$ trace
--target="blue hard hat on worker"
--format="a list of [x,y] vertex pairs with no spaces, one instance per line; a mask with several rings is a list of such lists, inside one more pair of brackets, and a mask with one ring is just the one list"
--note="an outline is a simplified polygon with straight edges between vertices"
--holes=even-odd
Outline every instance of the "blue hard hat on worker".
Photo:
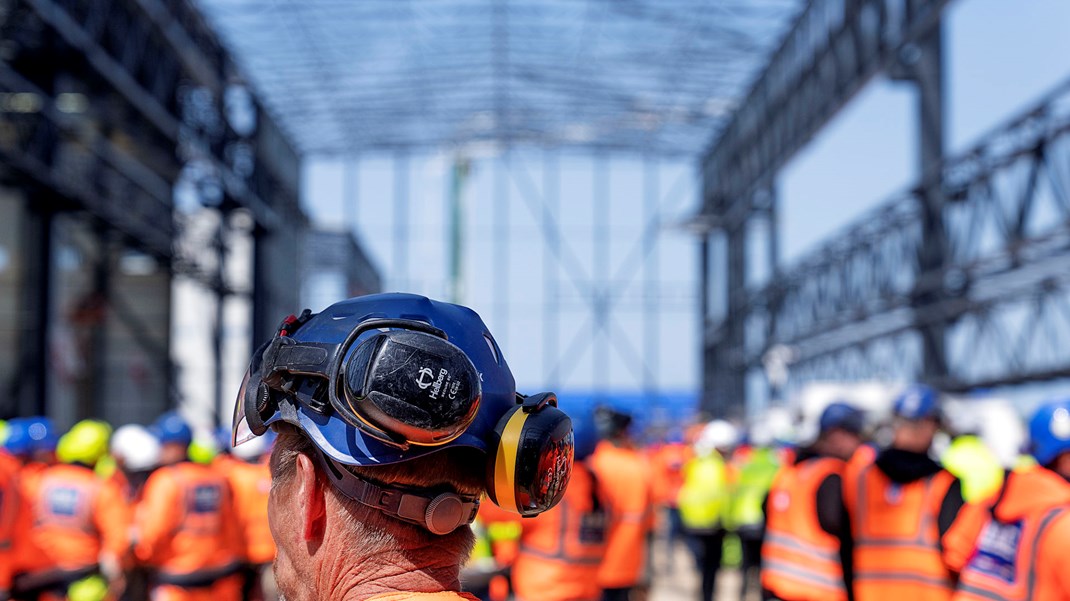
[[829,404],[822,412],[819,419],[819,431],[823,434],[835,429],[843,430],[860,436],[864,428],[864,413],[856,407],[844,402],[837,401]]
[[337,303],[314,315],[308,311],[284,320],[273,339],[255,352],[236,402],[232,439],[236,445],[280,422],[298,427],[330,461],[345,465],[372,466],[400,462],[458,446],[474,448],[487,456],[485,490],[495,504],[524,515],[534,515],[555,505],[561,498],[571,472],[574,445],[570,419],[556,407],[556,397],[550,392],[525,397],[516,393],[514,378],[495,340],[478,315],[469,308],[409,294],[392,293],[358,297]]
[[15,418],[8,421],[7,435],[4,441],[4,448],[11,454],[18,457],[29,457],[37,453],[55,451],[59,438],[58,434],[51,420],[46,417],[36,416],[24,418]]
[[150,427],[150,431],[159,441],[161,445],[172,444],[189,445],[193,439],[193,432],[187,421],[176,411],[169,411],[160,415]]
[[1070,399],[1062,399],[1055,401],[1051,401],[1041,406],[1034,414],[1029,422],[1030,450],[1032,455],[1041,466],[1048,466],[1062,454],[1070,451]]
[[933,419],[939,421],[942,415],[940,403],[940,395],[936,390],[928,386],[918,384],[909,387],[896,398],[893,409],[893,414],[897,417],[911,421],[919,421],[925,419]]
[[572,423],[575,445],[574,456],[576,461],[584,460],[593,454],[600,440],[598,428],[595,422],[595,417],[592,411],[583,410],[576,412],[569,412]]

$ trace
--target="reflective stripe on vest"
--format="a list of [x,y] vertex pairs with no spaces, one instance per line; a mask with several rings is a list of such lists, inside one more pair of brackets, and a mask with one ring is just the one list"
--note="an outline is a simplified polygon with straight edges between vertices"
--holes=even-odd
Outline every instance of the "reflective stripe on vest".
[[764,542],[773,546],[778,546],[783,547],[806,554],[812,558],[824,561],[840,562],[839,554],[835,551],[820,547],[790,535],[783,533],[770,533],[765,537]]
[[[868,499],[869,489],[868,474],[875,464],[869,464],[862,469],[858,476],[856,506],[857,517],[853,518],[858,525],[858,533],[855,537],[855,567],[854,580],[859,585],[875,585],[879,582],[911,583],[940,589],[950,595],[952,583],[942,563],[935,517],[929,506],[935,482],[940,472],[925,479],[921,499],[920,515],[916,527],[916,534],[911,538],[872,535],[868,531]],[[898,554],[902,558],[911,556],[902,554],[909,549],[915,551],[924,564],[929,565],[924,560],[926,555],[932,556],[946,575],[925,574],[913,568],[885,565],[866,569],[863,562],[859,561],[859,555],[883,550]]]
[[[1041,520],[1033,536],[1031,543],[1025,595],[1021,597],[1013,596],[1016,591],[1005,590],[996,590],[973,584],[961,583],[957,591],[966,598],[974,597],[996,601],[1005,601],[1009,599],[1018,599],[1029,600],[1034,599],[1037,581],[1036,560],[1043,535],[1049,525],[1067,509],[1060,507],[1048,511]],[[963,579],[967,579],[972,571],[969,563],[963,571]]]
[[766,533],[761,551],[762,585],[778,598],[811,601],[846,600],[846,595],[839,549],[839,541],[822,529],[817,518],[816,497],[819,487],[829,476],[840,473],[843,463],[829,458],[814,458],[795,465],[786,466],[778,473],[769,495]]
[[845,587],[842,578],[837,578],[826,576],[811,572],[803,568],[784,561],[773,559],[763,560],[762,569],[775,573],[781,576],[799,581],[809,585],[819,586],[839,592],[845,592]]

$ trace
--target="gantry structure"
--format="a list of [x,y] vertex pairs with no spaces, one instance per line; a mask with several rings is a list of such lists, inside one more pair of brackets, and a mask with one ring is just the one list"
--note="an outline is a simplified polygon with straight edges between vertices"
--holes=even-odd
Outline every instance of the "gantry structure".
[[[701,209],[687,227],[699,235],[704,353],[703,404],[712,414],[735,414],[770,361],[789,365],[789,387],[817,378],[893,377],[924,380],[953,391],[1070,376],[1066,272],[1068,227],[1067,92],[1062,87],[958,157],[944,154],[943,0],[306,0],[8,0],[0,2],[0,202],[17,214],[17,282],[0,296],[18,344],[1,374],[16,404],[6,412],[41,412],[50,385],[45,374],[55,351],[57,298],[68,301],[77,346],[148,356],[138,394],[171,389],[169,314],[139,312],[124,296],[167,302],[172,276],[195,281],[221,299],[234,295],[252,299],[254,336],[269,334],[274,318],[295,308],[300,239],[308,224],[298,202],[302,159],[392,153],[402,174],[412,152],[493,147],[507,167],[512,148],[540,148],[553,166],[559,151],[697,161],[703,189]],[[879,72],[916,87],[921,180],[794,265],[778,261],[776,173]],[[568,370],[573,352],[597,339],[611,346],[619,278],[596,249],[590,273],[578,268],[557,218],[554,169],[543,169],[543,182],[508,168],[500,190],[519,189],[515,203],[539,223],[545,253],[556,261],[541,277],[553,300],[567,280],[583,290],[592,319],[566,344],[547,346],[552,372]],[[103,351],[92,369],[79,368],[80,414],[97,413],[92,400],[131,393],[116,385]],[[635,265],[656,253],[656,231],[664,225],[652,168],[643,205],[647,225],[632,243]],[[592,239],[605,247],[610,233],[599,224],[613,202],[598,162],[592,172]],[[769,284],[748,287],[754,224],[768,228]],[[236,233],[254,240],[249,283],[228,278],[229,241]],[[643,284],[646,340],[657,339],[657,271],[645,269]],[[615,349],[652,382],[658,367],[619,341]],[[217,397],[222,304],[205,320],[215,331]],[[508,243],[509,207],[504,201],[494,214],[503,246]],[[85,263],[75,284],[53,277],[56,268]],[[404,223],[408,179],[398,175],[397,213]],[[136,268],[129,250],[153,260],[164,272]],[[499,268],[492,286],[507,290],[510,276]],[[724,314],[714,314],[712,295],[724,293]],[[715,242],[727,248],[723,262],[707,251]],[[724,291],[708,286],[715,275],[727,282]],[[404,256],[407,239],[399,235],[395,251]],[[105,305],[111,330],[99,330]]]
[[[707,248],[716,243],[727,249],[722,262],[706,258],[703,279],[724,275],[724,313],[711,313],[711,298],[704,299],[705,358],[704,401],[714,414],[733,414],[753,391],[747,381],[796,388],[812,380],[865,380],[922,381],[954,393],[1070,377],[1070,351],[1058,342],[1070,332],[1070,96],[1065,83],[956,157],[946,155],[943,38],[944,0],[816,0],[800,15],[734,115],[702,159],[704,203],[696,222]],[[792,265],[777,260],[777,172],[879,72],[914,88],[919,180],[903,193],[892,197]],[[768,284],[749,287],[748,266],[754,258],[748,240],[756,223],[771,226]],[[765,383],[767,371],[779,374]]]

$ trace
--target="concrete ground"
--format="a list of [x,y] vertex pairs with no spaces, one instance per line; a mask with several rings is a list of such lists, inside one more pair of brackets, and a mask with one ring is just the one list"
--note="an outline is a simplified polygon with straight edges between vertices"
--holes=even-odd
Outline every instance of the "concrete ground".
[[[678,543],[670,553],[666,540],[659,537],[654,542],[652,550],[653,568],[651,592],[648,601],[699,601],[700,593],[700,578],[693,556],[682,543]],[[716,601],[739,601],[741,581],[739,571],[732,569],[724,569],[718,578],[718,592]]]

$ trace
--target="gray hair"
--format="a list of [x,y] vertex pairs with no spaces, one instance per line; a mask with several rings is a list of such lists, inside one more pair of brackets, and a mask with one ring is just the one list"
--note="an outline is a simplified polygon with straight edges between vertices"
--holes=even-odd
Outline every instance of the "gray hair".
[[[344,496],[329,483],[317,456],[320,452],[308,437],[289,424],[276,428],[279,433],[270,460],[273,487],[288,482],[296,471],[297,455],[308,455],[316,471],[317,480],[337,502],[354,545],[368,556],[389,552],[404,552],[434,546],[436,553],[454,556],[458,568],[466,562],[474,545],[474,535],[469,527],[463,526],[446,535],[436,535],[417,525],[399,520]],[[464,495],[477,496],[483,492],[483,469],[471,469],[485,464],[485,458],[477,450],[454,446],[429,455],[398,463],[374,467],[338,466],[378,485],[395,485],[441,491],[448,490]]]

